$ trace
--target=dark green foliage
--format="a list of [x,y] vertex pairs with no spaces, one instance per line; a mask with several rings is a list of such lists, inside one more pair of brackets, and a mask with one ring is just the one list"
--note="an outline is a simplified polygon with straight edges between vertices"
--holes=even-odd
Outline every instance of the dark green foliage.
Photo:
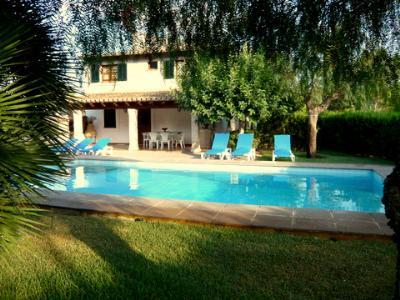
[[354,110],[385,111],[400,111],[400,54],[392,53],[383,48],[378,48],[371,50],[364,50],[361,54],[359,58],[355,61],[352,76],[352,86],[345,96],[340,97],[337,102],[332,102],[331,107],[332,110],[344,110],[349,109]]
[[385,179],[384,188],[384,195],[382,201],[385,206],[385,212],[386,216],[389,220],[388,225],[393,229],[394,233],[394,240],[397,245],[396,285],[395,288],[395,299],[400,299],[400,161],[398,161],[392,173]]
[[28,207],[30,195],[38,193],[37,189],[55,181],[56,175],[62,175],[66,157],[59,157],[51,148],[58,147],[62,144],[64,137],[59,118],[68,114],[75,104],[71,94],[75,91],[68,82],[67,70],[70,65],[64,52],[57,32],[51,29],[48,16],[37,2],[0,0],[0,157],[0,250],[4,248],[22,232],[36,227],[38,223],[32,219],[36,214],[37,210]]
[[225,59],[211,56],[196,54],[186,65],[179,77],[179,89],[177,93],[177,103],[182,108],[193,112],[202,124],[212,124],[224,118],[228,120],[235,119],[239,121],[242,128],[251,128],[261,121],[265,122],[274,116],[286,116],[300,107],[301,103],[296,85],[292,84],[295,79],[295,75],[291,67],[290,59],[283,57],[277,57],[273,59],[267,59],[261,51],[253,53],[245,46],[239,53],[230,55]]
[[[351,60],[354,51],[367,39],[374,43],[379,37],[385,39],[394,45],[399,22],[397,0],[374,1],[340,0],[329,1],[321,0],[282,1],[278,0],[206,0],[202,1],[182,0],[121,0],[117,1],[99,0],[69,0],[73,17],[70,25],[79,27],[77,39],[84,54],[98,55],[122,50],[126,51],[135,50],[139,48],[152,52],[159,50],[167,45],[169,50],[203,50],[217,53],[238,52],[245,42],[253,49],[264,49],[267,56],[271,57],[278,53],[297,53],[299,58],[307,55],[309,64],[316,61],[322,49],[332,48],[331,56],[348,55],[346,59]],[[134,38],[135,34],[145,35],[144,43],[140,43]],[[386,32],[382,35],[382,27]]]
[[268,122],[260,122],[257,127],[256,135],[259,139],[259,148],[264,148],[273,149],[273,136],[276,134],[282,134],[284,133],[292,135],[291,141],[292,145],[295,149],[304,149],[306,144],[307,131],[307,119],[305,113],[294,113],[290,114],[289,113],[285,114],[274,114]]
[[[354,112],[327,112],[320,115],[319,120],[319,125],[318,142],[321,149],[340,151],[345,153],[368,156],[372,155],[395,160],[400,152],[400,113]],[[258,128],[260,138],[262,142],[271,145],[273,134],[280,133],[286,133],[292,135],[292,143],[295,149],[305,149],[307,141],[307,115],[298,113],[291,116],[278,126],[273,128],[267,124]]]
[[238,137],[240,133],[241,132],[237,130],[235,131],[231,131],[230,134],[229,140],[228,147],[232,149],[232,150],[236,148],[235,147],[237,143]]
[[385,212],[386,216],[389,220],[388,225],[394,230],[395,234],[394,236],[397,243],[400,243],[400,164],[397,164],[390,175],[385,179],[384,188],[384,195],[382,201],[385,206]]
[[368,155],[372,155],[384,157],[394,160],[400,153],[400,114],[396,113],[388,113],[358,112],[348,113],[328,113],[322,116],[320,120],[320,136],[319,141],[321,146],[325,148],[355,154]]

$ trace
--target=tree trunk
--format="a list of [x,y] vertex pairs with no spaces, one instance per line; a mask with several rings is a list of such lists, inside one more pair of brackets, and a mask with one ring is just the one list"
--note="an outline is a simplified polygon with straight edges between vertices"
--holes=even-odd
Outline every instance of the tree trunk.
[[245,132],[246,122],[244,121],[239,121],[239,133],[243,133]]
[[317,152],[317,129],[318,115],[319,115],[316,111],[316,109],[312,110],[309,110],[308,117],[308,140],[307,157],[311,158],[316,156]]
[[319,114],[326,110],[330,106],[331,102],[338,99],[341,95],[341,91],[334,92],[332,95],[324,97],[322,103],[318,105],[314,105],[311,98],[312,92],[312,86],[310,90],[305,99],[305,103],[307,108],[308,114],[308,138],[307,157],[310,158],[315,157],[317,153],[317,125]]

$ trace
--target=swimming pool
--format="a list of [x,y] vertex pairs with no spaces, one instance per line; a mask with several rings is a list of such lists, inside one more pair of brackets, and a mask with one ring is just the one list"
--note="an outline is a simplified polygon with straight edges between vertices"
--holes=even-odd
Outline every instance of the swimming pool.
[[196,167],[179,165],[174,168],[164,168],[160,165],[149,165],[132,162],[112,161],[78,160],[69,165],[69,176],[60,179],[60,184],[50,186],[55,190],[84,193],[109,194],[180,200],[215,202],[235,204],[247,204],[292,207],[297,208],[313,208],[335,210],[343,210],[365,212],[384,212],[383,206],[380,201],[382,196],[383,184],[381,177],[375,172],[371,170],[357,170],[291,167],[287,168],[268,167],[248,168],[241,166],[230,166],[228,171],[221,171],[225,166],[219,166],[218,170],[208,171],[204,165]]

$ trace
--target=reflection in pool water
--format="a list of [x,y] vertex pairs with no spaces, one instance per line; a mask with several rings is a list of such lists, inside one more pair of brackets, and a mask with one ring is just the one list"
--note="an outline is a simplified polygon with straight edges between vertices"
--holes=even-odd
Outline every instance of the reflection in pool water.
[[219,202],[224,203],[265,205],[342,210],[370,212],[383,212],[381,201],[383,185],[380,176],[373,171],[365,170],[322,169],[312,168],[294,168],[278,169],[268,168],[268,173],[223,172],[168,170],[154,169],[138,167],[133,163],[127,163],[107,161],[76,161],[70,166],[71,170],[69,177],[61,179],[61,183],[51,187],[56,190],[102,194],[111,194],[182,200]]

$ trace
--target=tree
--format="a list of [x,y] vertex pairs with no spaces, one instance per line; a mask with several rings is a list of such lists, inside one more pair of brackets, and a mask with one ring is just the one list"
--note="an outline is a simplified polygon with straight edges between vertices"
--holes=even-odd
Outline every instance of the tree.
[[298,108],[299,101],[296,86],[292,84],[295,79],[289,60],[282,57],[267,59],[261,51],[252,54],[246,45],[240,53],[230,55],[225,58],[197,54],[187,63],[179,80],[180,88],[177,92],[177,98],[178,104],[181,108],[192,111],[198,118],[200,122],[212,124],[224,118],[238,120],[243,128],[256,125],[260,121],[266,121],[272,114],[284,114]]
[[399,59],[398,55],[390,55],[387,50],[380,48],[382,49],[365,50],[362,54],[355,67],[358,84],[355,88],[351,100],[358,109],[378,111],[388,109],[396,110],[396,109],[400,103],[399,95],[400,89],[400,70],[396,63]]
[[217,54],[233,52],[238,52],[246,42],[253,49],[263,48],[270,57],[277,53],[288,53],[296,47],[296,5],[297,1],[265,0],[208,0],[202,1],[182,0],[123,0],[117,1],[99,0],[93,1],[69,0],[72,16],[70,26],[75,26],[80,29],[76,37],[84,53],[102,55],[109,52],[138,50],[150,52],[157,52],[166,47],[171,51],[192,50]]
[[266,58],[265,51],[259,50],[253,54],[246,45],[245,45],[240,53],[230,55],[227,62],[228,70],[227,74],[226,101],[231,117],[238,120],[242,123],[244,128],[248,126],[256,126],[260,121],[267,122],[274,115],[285,115],[298,109],[300,103],[298,86],[295,84],[296,78],[290,59],[286,56],[278,55],[273,58]]
[[67,75],[69,64],[63,50],[61,41],[57,36],[57,32],[51,29],[49,16],[37,1],[16,1],[0,0],[0,25],[0,249],[4,249],[22,232],[36,228],[39,224],[35,219],[39,210],[31,207],[30,197],[34,194],[40,194],[38,188],[46,188],[46,184],[54,182],[58,176],[64,174],[64,163],[68,157],[57,156],[51,149],[61,145],[63,141],[63,131],[59,124],[60,116],[68,113],[75,104],[71,94],[74,90],[70,84]]
[[354,84],[350,92],[346,97],[343,97],[331,105],[333,110],[343,110],[347,109],[354,110],[379,111],[400,111],[400,56],[397,54],[392,54],[382,47],[377,49],[367,49],[362,52],[358,60],[355,61],[353,79]]
[[332,102],[344,96],[349,90],[349,81],[347,81],[343,78],[337,78],[337,76],[334,63],[329,62],[329,53],[322,53],[317,57],[318,61],[308,65],[308,62],[302,63],[297,67],[297,72],[299,80],[301,93],[302,94],[308,115],[308,134],[307,157],[315,157],[317,153],[317,125],[319,114],[328,109]]
[[[388,23],[392,12],[398,11],[395,2],[388,1],[380,2],[370,1],[366,2],[348,1],[314,1],[304,0],[298,2],[299,25],[297,29],[300,35],[298,48],[295,52],[296,62],[296,67],[304,100],[309,118],[308,125],[308,132],[309,138],[307,150],[308,157],[314,157],[317,153],[317,124],[319,114],[328,109],[333,102],[348,97],[354,87],[360,83],[355,75],[357,63],[364,50],[375,47],[384,40],[382,35],[383,29]],[[364,84],[368,83],[365,79]],[[370,80],[370,84],[374,81]]]
[[199,124],[205,127],[212,126],[221,119],[230,118],[225,101],[226,78],[227,66],[220,58],[212,58],[205,55],[195,54],[193,58],[185,64],[179,76],[179,91],[176,92],[177,105],[183,109],[191,111],[197,118]]

